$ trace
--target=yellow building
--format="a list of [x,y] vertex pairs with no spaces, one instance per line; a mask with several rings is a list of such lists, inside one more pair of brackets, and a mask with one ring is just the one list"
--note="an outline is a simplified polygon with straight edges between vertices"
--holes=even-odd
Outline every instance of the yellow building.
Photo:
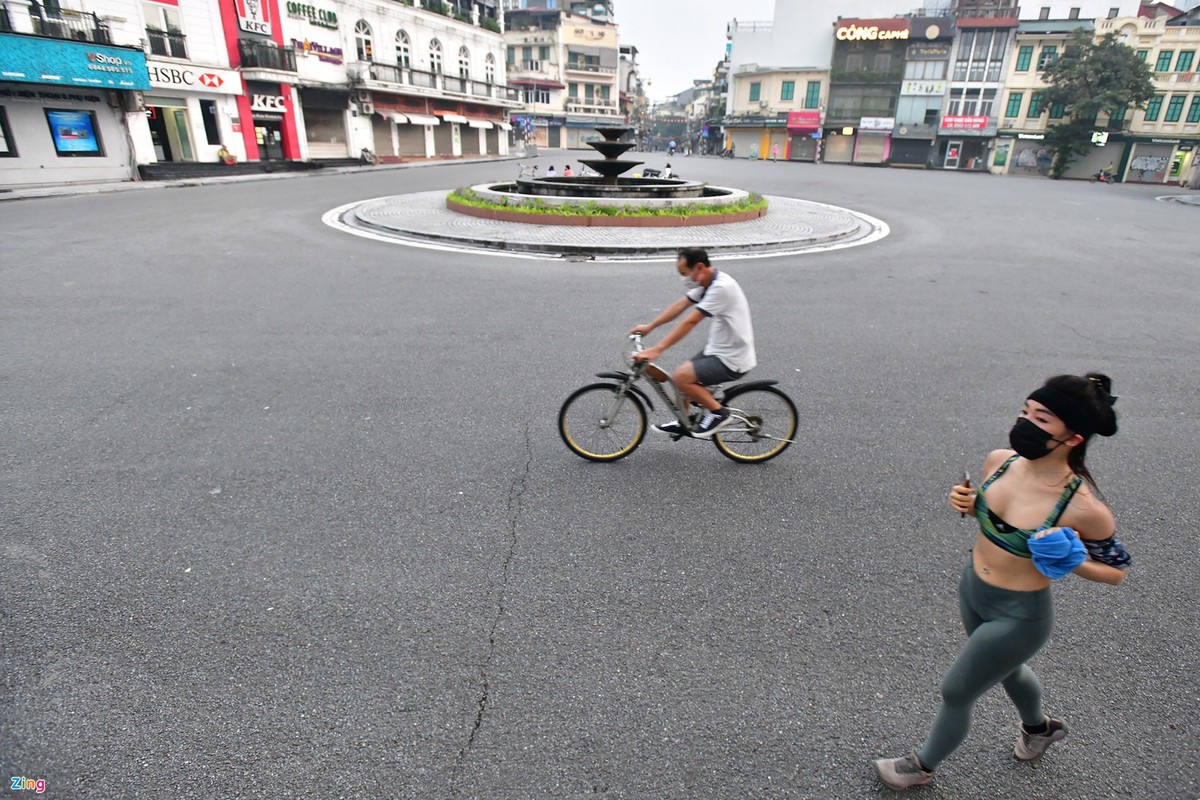
[[1002,119],[993,171],[1014,174],[1047,173],[1053,156],[1045,142],[1046,128],[1065,118],[1065,109],[1044,104],[1045,84],[1040,73],[1061,54],[1075,29],[1091,30],[1098,39],[1112,32],[1149,64],[1154,73],[1155,95],[1146,108],[1098,118],[1091,151],[1073,163],[1065,177],[1085,178],[1111,165],[1122,181],[1152,183],[1176,182],[1188,173],[1200,143],[1200,66],[1200,28],[1173,24],[1166,18],[1123,17],[1097,20],[1042,20],[1020,23],[1000,108]]
[[734,75],[732,114],[723,120],[726,136],[726,146],[733,146],[735,157],[806,161],[813,161],[817,157],[820,132],[829,91],[829,69],[799,68],[767,68],[748,63]]

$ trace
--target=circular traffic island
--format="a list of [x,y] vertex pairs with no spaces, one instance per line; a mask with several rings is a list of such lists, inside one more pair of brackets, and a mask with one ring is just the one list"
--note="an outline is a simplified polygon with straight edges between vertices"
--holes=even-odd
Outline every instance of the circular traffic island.
[[[599,221],[617,216],[595,209],[603,205],[595,197],[584,203],[592,212],[550,210],[559,198],[547,197],[499,208],[482,207],[471,213],[469,200],[499,184],[487,184],[471,188],[471,193],[436,191],[378,198],[350,203],[328,211],[322,221],[343,232],[395,244],[472,253],[583,260],[658,260],[672,257],[682,247],[701,247],[725,258],[748,258],[819,252],[868,244],[889,235],[889,228],[882,220],[845,208],[791,198],[774,196],[758,198],[747,193],[717,199],[723,203],[738,202],[762,205],[743,209],[745,220],[710,219],[708,224],[696,224],[699,217],[741,212],[725,211],[712,215],[672,210],[656,224],[629,224],[644,201],[619,200],[619,206],[633,209],[632,215],[616,222]],[[679,198],[668,201],[686,207],[697,198]],[[681,222],[661,224],[672,215]],[[504,213],[522,216],[508,219]]]

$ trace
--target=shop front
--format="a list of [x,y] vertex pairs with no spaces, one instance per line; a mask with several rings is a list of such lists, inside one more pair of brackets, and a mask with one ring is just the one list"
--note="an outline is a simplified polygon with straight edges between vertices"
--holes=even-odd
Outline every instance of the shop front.
[[786,159],[793,161],[815,162],[817,158],[820,139],[821,121],[821,115],[819,111],[809,112],[789,112],[787,119],[787,129],[788,143],[786,151]]
[[899,124],[892,134],[891,150],[888,163],[892,166],[927,168],[930,164],[937,132],[931,125],[911,125]]
[[245,159],[245,152],[239,137],[233,133],[232,121],[237,115],[237,96],[242,93],[242,80],[236,71],[214,67],[151,60],[146,63],[152,91],[145,95],[145,122],[150,150],[137,145],[148,140],[133,131],[138,163],[145,164],[160,162],[218,162],[218,153],[223,145],[238,159]]
[[[248,136],[248,155],[251,160],[269,161],[294,160],[300,157],[299,143],[295,139],[297,130],[294,120],[296,109],[291,99],[292,87],[287,84],[271,84],[247,81],[246,88],[251,124]],[[244,125],[242,131],[247,133]]]
[[895,123],[895,117],[862,117],[854,151],[853,163],[864,165],[880,165],[889,159],[891,147],[891,138]]
[[1200,140],[1192,139],[1153,137],[1130,137],[1129,160],[1125,170],[1124,181],[1132,183],[1177,183],[1186,176]]
[[852,126],[844,126],[842,127],[827,127],[824,132],[824,154],[822,159],[825,163],[848,164],[853,162],[856,139],[856,128]]
[[358,152],[351,152],[348,124],[351,97],[347,90],[301,87],[299,91],[309,159],[338,159],[358,156]]
[[943,169],[981,172],[989,170],[988,156],[996,131],[990,124],[990,118],[986,116],[959,116],[947,115],[941,119],[935,159],[935,165]]
[[108,180],[128,180],[133,177],[128,132],[128,116],[140,116],[141,92],[149,89],[144,52],[135,49],[15,34],[0,34],[0,185],[33,185]]

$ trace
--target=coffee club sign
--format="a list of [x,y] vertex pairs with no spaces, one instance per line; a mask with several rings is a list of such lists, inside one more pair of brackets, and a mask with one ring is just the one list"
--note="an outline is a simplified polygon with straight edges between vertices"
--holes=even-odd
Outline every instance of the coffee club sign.
[[289,0],[286,4],[286,10],[289,16],[293,18],[307,20],[310,24],[332,30],[337,30],[339,26],[337,12]]

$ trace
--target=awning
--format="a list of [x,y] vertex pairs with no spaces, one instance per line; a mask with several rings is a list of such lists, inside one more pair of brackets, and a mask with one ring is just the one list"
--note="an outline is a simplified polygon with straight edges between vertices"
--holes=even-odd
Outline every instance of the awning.
[[454,114],[445,113],[440,116],[445,121],[453,123],[466,124],[468,121],[466,117]]
[[439,125],[441,121],[438,117],[408,113],[407,116],[409,123],[416,125]]
[[382,110],[377,112],[386,119],[390,120],[398,124],[407,124],[409,120],[405,114],[399,112],[387,110]]
[[471,128],[486,129],[492,129],[494,126],[492,122],[486,120],[478,119],[468,118],[467,123]]
[[512,125],[506,122],[500,122],[496,125],[502,130],[506,131],[510,131],[514,128]]

